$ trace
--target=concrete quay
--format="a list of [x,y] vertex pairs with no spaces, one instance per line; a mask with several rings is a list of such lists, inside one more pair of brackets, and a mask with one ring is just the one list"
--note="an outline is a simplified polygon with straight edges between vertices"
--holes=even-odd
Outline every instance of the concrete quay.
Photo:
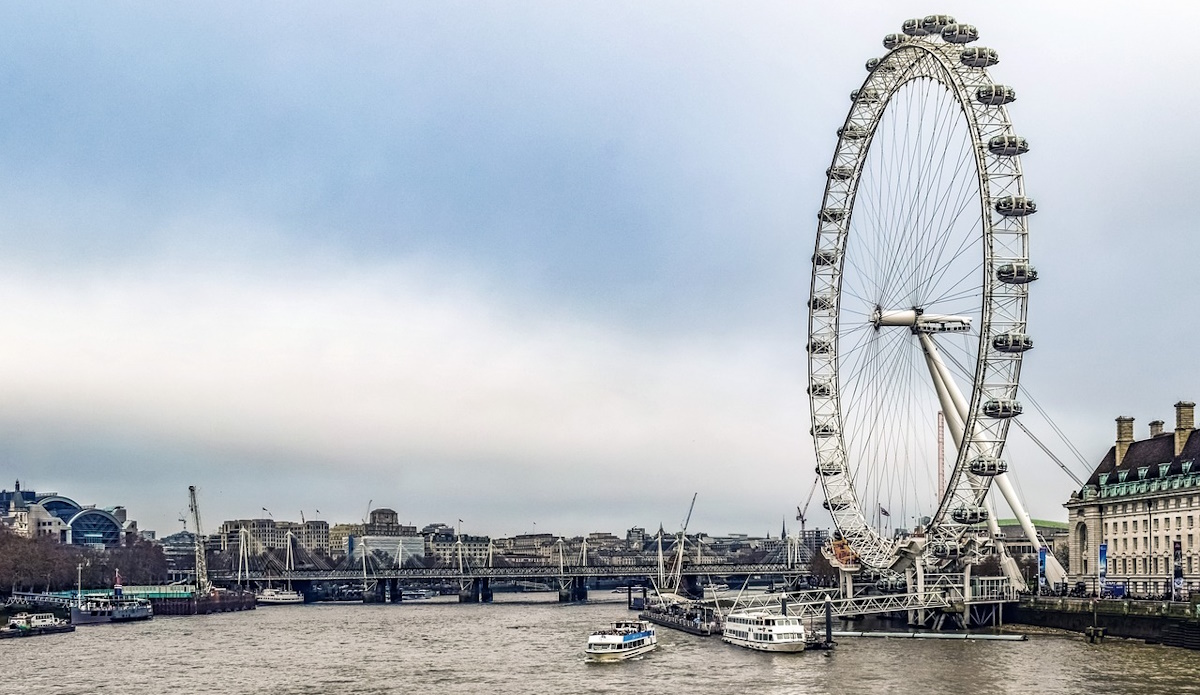
[[1058,598],[1050,597],[1023,597],[1019,602],[1006,605],[1004,611],[1004,622],[1060,629],[1087,634],[1091,628],[1103,628],[1103,635],[1143,640],[1147,642],[1200,650],[1200,604],[1162,601]]

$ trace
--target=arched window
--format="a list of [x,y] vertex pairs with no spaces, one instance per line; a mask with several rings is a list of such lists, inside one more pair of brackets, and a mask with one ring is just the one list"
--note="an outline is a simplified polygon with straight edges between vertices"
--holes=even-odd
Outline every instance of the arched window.
[[1089,555],[1088,532],[1086,523],[1081,522],[1076,526],[1077,543],[1079,550],[1080,566],[1079,573],[1088,574],[1088,561]]

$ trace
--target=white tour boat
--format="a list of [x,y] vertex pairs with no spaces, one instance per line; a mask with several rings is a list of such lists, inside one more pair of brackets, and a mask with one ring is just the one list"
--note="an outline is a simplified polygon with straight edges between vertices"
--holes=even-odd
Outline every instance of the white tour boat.
[[75,631],[75,627],[64,620],[56,618],[52,613],[31,614],[25,613],[19,613],[9,619],[7,626],[0,629],[0,638],[19,637]]
[[804,627],[799,617],[776,614],[765,611],[743,611],[730,613],[725,619],[722,638],[727,643],[755,650],[774,652],[802,652],[806,647],[806,635]]
[[260,605],[276,605],[299,604],[304,603],[304,598],[302,594],[296,591],[283,589],[265,588],[256,595],[256,603]]
[[589,636],[585,652],[592,658],[601,661],[611,661],[627,659],[654,650],[657,646],[657,638],[654,628],[648,620],[624,620],[612,623],[610,628],[594,632]]
[[71,624],[82,624],[150,620],[153,616],[153,608],[151,602],[144,598],[131,598],[119,593],[112,595],[88,595],[79,599],[75,605],[71,606]]

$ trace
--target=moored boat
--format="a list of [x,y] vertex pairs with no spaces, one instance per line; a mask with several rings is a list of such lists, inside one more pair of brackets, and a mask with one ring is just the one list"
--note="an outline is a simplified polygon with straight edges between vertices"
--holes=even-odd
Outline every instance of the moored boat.
[[304,598],[302,594],[296,591],[283,589],[265,588],[256,595],[256,603],[260,605],[277,605],[300,604],[304,603]]
[[0,630],[0,638],[23,637],[74,631],[76,627],[64,620],[56,618],[52,613],[41,613],[37,614],[19,613],[10,618],[8,625]]
[[657,646],[657,637],[653,626],[647,620],[625,620],[612,623],[610,628],[596,631],[589,636],[585,651],[590,658],[599,661],[614,661],[626,659],[654,650]]
[[83,596],[81,588],[76,593],[76,604],[71,607],[71,623],[75,625],[110,622],[126,622],[152,619],[153,609],[151,602],[144,598],[125,597],[119,569],[115,572],[113,591],[111,595],[91,595]]
[[121,596],[102,596],[90,595],[71,607],[71,622],[76,625],[109,622],[125,622],[152,619],[154,610],[149,600],[142,598],[132,598]]
[[806,649],[806,635],[804,627],[799,617],[776,614],[765,611],[736,611],[725,617],[722,639],[727,643],[754,650],[773,652],[800,652]]

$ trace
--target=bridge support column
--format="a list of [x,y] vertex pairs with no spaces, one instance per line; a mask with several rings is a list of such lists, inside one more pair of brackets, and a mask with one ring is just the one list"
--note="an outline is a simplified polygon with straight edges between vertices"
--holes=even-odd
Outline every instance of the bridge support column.
[[403,591],[399,585],[399,579],[393,578],[387,580],[387,584],[390,601],[392,603],[401,603]]
[[588,590],[586,584],[586,578],[579,577],[560,580],[559,601],[563,603],[572,602],[579,602],[586,601],[588,596]]
[[362,599],[363,603],[381,603],[386,602],[387,598],[386,593],[386,582],[380,581],[374,581],[368,583],[364,588],[362,592]]
[[295,590],[303,595],[305,603],[311,603],[318,600],[318,591],[313,581],[295,581],[293,584],[294,591]]
[[853,573],[843,569],[839,568],[838,572],[839,578],[839,588],[844,598],[854,598]]
[[490,579],[484,578],[474,578],[461,588],[459,594],[459,603],[490,603],[493,599],[493,593],[490,587]]

